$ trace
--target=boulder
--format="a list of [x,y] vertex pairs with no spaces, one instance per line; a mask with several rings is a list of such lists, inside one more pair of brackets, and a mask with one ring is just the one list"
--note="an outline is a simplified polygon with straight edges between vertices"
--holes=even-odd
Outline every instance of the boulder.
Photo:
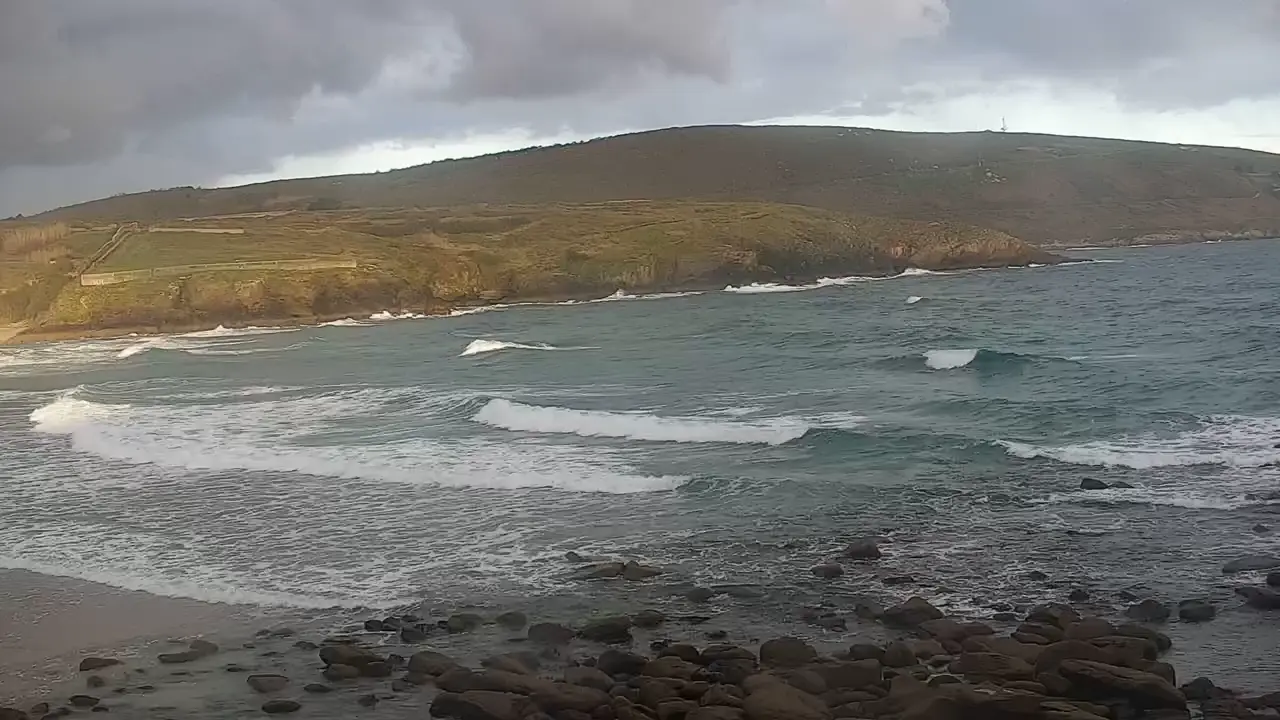
[[566,683],[552,682],[534,692],[532,696],[535,703],[539,708],[553,715],[562,711],[573,710],[591,714],[596,708],[612,705],[612,698],[608,693],[594,688]]
[[1273,610],[1280,609],[1280,592],[1266,588],[1243,587],[1236,588],[1235,593],[1242,597],[1246,605],[1254,609],[1267,610]]
[[748,695],[743,704],[744,713],[748,720],[832,720],[833,715],[822,700],[785,683],[770,683]]
[[589,641],[607,644],[628,644],[633,640],[630,630],[633,625],[631,618],[627,616],[614,616],[591,620],[578,631],[579,636]]
[[427,638],[427,633],[421,628],[413,626],[405,626],[400,631],[400,637],[402,642],[406,644],[416,644],[425,642]]
[[359,668],[362,677],[375,678],[383,678],[390,677],[393,672],[393,666],[388,662],[373,662],[364,665]]
[[1172,640],[1166,635],[1143,625],[1133,624],[1122,624],[1116,628],[1116,635],[1141,638],[1150,641],[1157,649],[1158,653],[1167,652],[1172,646]]
[[1089,592],[1083,589],[1074,589],[1068,593],[1067,599],[1071,602],[1076,603],[1080,603],[1087,602],[1090,598]]
[[1112,658],[1111,663],[1135,667],[1143,661],[1155,660],[1159,655],[1158,647],[1148,639],[1124,636],[1106,636],[1089,640],[1090,643],[1110,654]]
[[368,649],[352,645],[332,645],[323,647],[319,651],[319,657],[327,665],[340,665],[353,666],[359,668],[371,663],[384,662],[384,657]]
[[658,658],[669,657],[675,657],[690,663],[698,663],[702,661],[702,655],[698,648],[688,644],[682,643],[676,643],[663,648],[658,654]]
[[329,686],[318,683],[311,683],[303,686],[304,691],[311,694],[327,694],[332,692],[334,689]]
[[879,661],[883,660],[885,653],[884,649],[877,645],[866,643],[860,643],[851,646],[846,655],[851,660],[860,660],[873,659]]
[[690,601],[696,603],[704,603],[708,602],[716,595],[715,591],[708,588],[700,587],[696,587],[686,592],[685,597]]
[[1068,605],[1057,603],[1049,603],[1031,608],[1025,622],[1051,626],[1063,630],[1071,624],[1080,620],[1081,616],[1075,609]]
[[829,689],[840,689],[857,690],[881,683],[883,678],[883,669],[881,663],[875,659],[863,659],[865,660],[816,664],[808,666],[811,670],[821,676]]
[[1178,609],[1179,619],[1185,622],[1198,623],[1211,621],[1216,615],[1216,607],[1206,599],[1192,599],[1179,602]]
[[[0,720],[29,720],[28,713],[12,708],[0,707]],[[37,714],[37,718],[41,717]]]
[[855,560],[876,560],[881,558],[882,554],[878,546],[878,541],[874,538],[862,538],[853,541],[846,548],[843,553],[844,557]]
[[1115,628],[1108,622],[1100,618],[1085,618],[1068,625],[1062,639],[1069,640],[1091,640],[1095,638],[1109,636],[1115,634]]
[[262,711],[267,714],[288,714],[296,712],[301,709],[301,704],[294,700],[280,699],[266,701],[261,707]]
[[328,666],[323,670],[322,674],[325,679],[336,682],[355,679],[361,677],[361,672],[360,668],[354,666],[339,664],[333,664]]
[[906,642],[900,641],[896,641],[886,646],[883,661],[883,665],[893,668],[904,668],[914,666],[917,662],[917,658],[913,649]]
[[436,686],[444,692],[464,693],[468,691],[477,690],[530,695],[548,685],[551,681],[519,673],[513,673],[497,670],[489,670],[477,672],[462,667],[439,676],[436,681]]
[[1110,487],[1107,483],[1097,479],[1089,477],[1085,477],[1080,484],[1080,489],[1085,490],[1104,490]]
[[666,678],[656,678],[643,677],[635,679],[632,684],[638,689],[637,700],[646,707],[656,710],[660,704],[667,701],[681,698],[680,690],[683,686],[683,681]]
[[951,662],[948,668],[952,674],[963,675],[972,680],[990,679],[995,680],[1033,680],[1036,671],[1029,662],[1021,658],[991,653],[972,653],[966,652]]
[[826,563],[811,568],[811,573],[816,576],[823,579],[834,579],[843,576],[845,572],[841,565],[834,563]]
[[1052,624],[1027,621],[1021,624],[1017,629],[1015,634],[1032,635],[1043,638],[1049,642],[1055,642],[1066,639],[1064,629]]
[[1249,555],[1226,562],[1222,569],[1223,574],[1234,574],[1234,573],[1280,569],[1280,557],[1267,555]]
[[408,659],[408,672],[426,675],[434,677],[442,675],[460,666],[453,659],[443,654],[432,651],[417,652]]
[[86,657],[79,663],[79,670],[82,672],[90,672],[122,664],[121,660],[112,658]]
[[738,708],[719,705],[712,705],[697,708],[685,716],[685,720],[744,720],[745,716],[744,711]]
[[527,626],[528,622],[528,618],[525,613],[518,611],[509,611],[498,615],[495,619],[495,623],[501,627],[510,630],[520,630]]
[[1187,701],[1183,693],[1163,678],[1151,673],[1086,660],[1068,659],[1059,664],[1058,673],[1069,681],[1075,690],[1086,695],[1086,699],[1123,698],[1139,710],[1167,708],[1185,710]]
[[536,674],[540,666],[540,662],[537,654],[530,652],[519,652],[515,653],[505,653],[488,657],[481,661],[482,668],[527,675]]
[[174,653],[166,653],[158,656],[159,662],[163,664],[180,664],[192,662],[212,655],[217,653],[219,649],[217,645],[211,642],[198,639],[190,643],[188,650]]
[[643,667],[641,674],[648,677],[663,678],[671,678],[683,680],[691,680],[697,677],[704,677],[703,667],[673,655],[658,658],[649,662]]
[[632,620],[635,626],[644,629],[653,629],[658,627],[666,622],[666,616],[661,612],[656,610],[648,609],[640,612],[633,616]]
[[760,661],[762,665],[770,667],[795,668],[802,666],[816,659],[818,653],[813,647],[794,637],[782,637],[769,640],[762,644],[760,651]]
[[802,668],[787,673],[785,677],[786,682],[806,693],[816,696],[820,696],[829,690],[822,676],[812,670]]
[[882,618],[886,624],[901,627],[912,628],[917,627],[928,621],[943,618],[944,614],[925,599],[918,597],[913,597],[905,602],[885,609]]
[[529,627],[527,633],[528,640],[539,644],[557,646],[570,644],[576,633],[571,629],[557,623],[537,623]]
[[634,561],[629,561],[624,566],[621,575],[625,580],[636,582],[646,580],[659,575],[663,574],[663,571],[657,568],[642,565]]
[[738,708],[742,707],[745,695],[741,689],[733,685],[721,684],[714,684],[700,697],[700,704],[704,706],[724,706]]
[[699,708],[698,703],[683,699],[673,699],[660,704],[656,710],[657,720],[684,720],[688,714]]
[[526,697],[514,694],[490,691],[469,691],[458,694],[446,692],[442,692],[435,697],[430,708],[431,717],[452,718],[456,720],[521,720],[526,717],[532,702]]
[[1170,609],[1162,603],[1153,599],[1146,599],[1125,609],[1125,616],[1139,622],[1160,623],[1167,621],[1171,614]]
[[80,708],[90,708],[95,707],[100,704],[100,699],[96,697],[82,694],[71,695],[67,702],[73,707]]
[[278,692],[286,688],[289,684],[289,680],[286,676],[274,674],[256,674],[246,677],[246,683],[255,691],[261,693],[267,693]]
[[459,613],[451,616],[445,622],[445,628],[449,633],[456,634],[470,632],[478,628],[484,624],[484,619],[479,615],[472,613]]
[[596,668],[611,676],[626,675],[639,675],[650,660],[642,656],[620,650],[610,649],[601,653],[596,663]]
[[566,683],[588,687],[607,692],[614,686],[614,680],[608,674],[594,667],[571,667],[564,670],[563,679]]

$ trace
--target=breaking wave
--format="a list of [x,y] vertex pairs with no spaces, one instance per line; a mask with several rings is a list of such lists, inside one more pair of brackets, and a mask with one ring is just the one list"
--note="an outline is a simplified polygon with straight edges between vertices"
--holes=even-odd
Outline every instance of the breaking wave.
[[[662,416],[644,413],[598,411],[546,406],[534,406],[499,398],[488,401],[472,419],[477,422],[506,430],[550,434],[571,434],[586,437],[605,437],[658,442],[780,445],[802,438],[811,431],[822,426],[820,421],[789,416],[746,421],[735,421],[703,416]],[[860,423],[864,418],[846,415],[834,415],[824,418],[830,427],[848,427]]]
[[370,482],[504,490],[547,489],[584,493],[622,494],[673,490],[687,481],[687,477],[641,475],[622,460],[600,450],[557,445],[497,442],[475,439],[450,440],[418,437],[370,444],[314,444],[314,434],[352,425],[353,421],[386,411],[383,394],[368,390],[330,393],[311,397],[264,400],[254,398],[217,405],[151,405],[105,404],[82,399],[78,388],[33,411],[29,418],[36,432],[67,437],[75,451],[114,461],[192,471],[250,471],[288,473]]
[[1047,459],[1074,465],[1144,469],[1183,466],[1218,466],[1252,468],[1280,464],[1280,418],[1265,418],[1234,416],[1213,416],[1204,420],[1196,427],[1171,436],[1144,435],[1057,446],[1041,446],[1013,441],[999,441],[1009,455],[1025,459]]
[[472,356],[507,350],[538,350],[547,351],[596,349],[584,347],[563,348],[541,343],[528,344],[496,340],[482,339],[477,339],[468,344],[466,348],[460,353],[460,357]]
[[979,351],[975,349],[957,349],[953,350],[931,350],[924,353],[926,367],[936,370],[943,370],[960,368],[968,365],[976,359]]
[[925,368],[932,370],[952,370],[969,367],[986,371],[996,371],[1032,365],[1059,364],[1076,364],[1087,357],[1083,356],[1064,357],[1060,356],[1031,354],[974,348],[963,349],[937,349],[929,350],[912,360],[918,365],[922,357]]
[[913,305],[925,300],[925,298],[921,296],[916,296],[912,295],[914,296],[909,296],[906,300],[906,304]]

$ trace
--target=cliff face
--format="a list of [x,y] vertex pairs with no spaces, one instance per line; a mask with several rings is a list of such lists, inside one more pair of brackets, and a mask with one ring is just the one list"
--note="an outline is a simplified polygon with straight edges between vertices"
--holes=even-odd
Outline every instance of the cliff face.
[[182,188],[112,198],[54,211],[50,218],[154,221],[169,218],[327,208],[449,206],[470,203],[513,204],[577,203],[645,199],[791,203],[854,214],[955,222],[1001,230],[1035,244],[1064,247],[1088,244],[1121,244],[1161,232],[1192,238],[1203,232],[1280,231],[1280,156],[1248,150],[1014,133],[904,133],[848,128],[722,126],[672,129],[421,166],[387,173],[284,181],[227,189]]
[[[911,267],[936,270],[1055,262],[1057,258],[1001,232],[948,223],[929,223],[847,215],[801,207],[750,203],[610,203],[586,206],[478,208],[448,210],[312,213],[244,221],[244,232],[189,246],[203,263],[216,258],[208,254],[225,251],[243,260],[249,252],[343,253],[360,261],[357,270],[293,272],[203,272],[103,286],[66,285],[38,320],[37,332],[115,329],[173,329],[236,323],[275,322],[399,310],[438,312],[452,306],[507,301],[602,297],[621,289],[629,292],[719,288],[731,283],[810,280],[823,276],[892,275]],[[144,237],[127,239],[106,267],[145,265],[148,257],[179,258],[170,242]],[[323,235],[306,229],[324,227]]]

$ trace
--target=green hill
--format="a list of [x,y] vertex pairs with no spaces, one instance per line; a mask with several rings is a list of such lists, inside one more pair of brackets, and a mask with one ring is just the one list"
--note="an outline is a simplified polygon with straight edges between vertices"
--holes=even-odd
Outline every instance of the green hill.
[[1280,232],[1280,155],[1236,149],[1013,133],[907,133],[847,128],[714,126],[664,130],[432,164],[385,173],[283,181],[226,189],[182,188],[114,197],[46,213],[48,220],[146,221],[238,213],[337,208],[454,206],[478,203],[501,204],[585,203],[635,199],[781,202],[853,214],[963,223],[1000,230],[1030,242],[1053,247],[1174,240],[1216,234]]

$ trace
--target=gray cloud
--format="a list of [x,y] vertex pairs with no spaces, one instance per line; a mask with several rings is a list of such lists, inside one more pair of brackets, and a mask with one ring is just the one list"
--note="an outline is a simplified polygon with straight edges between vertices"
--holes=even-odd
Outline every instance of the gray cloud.
[[1114,90],[1123,102],[1162,108],[1196,107],[1280,93],[1280,0],[1239,0],[1215,4],[1194,0],[203,0],[0,0],[0,215],[119,191],[210,182],[223,175],[268,170],[276,157],[326,152],[384,139],[442,137],[521,126],[546,135],[567,128],[583,133],[809,114],[852,103],[885,110],[917,102],[917,82],[971,89],[975,82],[1038,79]]

